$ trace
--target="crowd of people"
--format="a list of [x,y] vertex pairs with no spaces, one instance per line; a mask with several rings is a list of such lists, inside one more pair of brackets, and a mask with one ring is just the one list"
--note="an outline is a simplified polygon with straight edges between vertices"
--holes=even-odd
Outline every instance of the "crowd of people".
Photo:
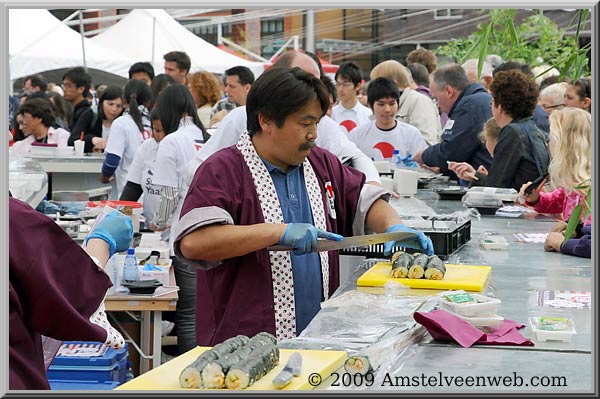
[[[528,65],[512,61],[503,62],[496,56],[488,57],[479,73],[478,60],[439,66],[433,52],[420,48],[407,55],[406,66],[396,60],[384,60],[365,75],[355,62],[343,62],[332,80],[324,74],[318,58],[309,52],[287,51],[257,79],[247,67],[233,66],[222,77],[203,71],[190,74],[191,61],[183,51],[164,54],[164,73],[156,75],[151,63],[135,62],[123,87],[98,85],[92,97],[92,78],[82,66],[66,71],[60,85],[51,87],[42,75],[27,76],[21,96],[10,99],[11,152],[25,155],[34,142],[70,146],[77,140],[85,141],[85,153],[104,153],[100,182],[112,185],[112,198],[142,202],[147,229],[161,232],[164,240],[169,241],[179,293],[176,315],[179,352],[184,352],[198,345],[213,345],[235,335],[268,331],[283,339],[299,335],[319,310],[319,304],[339,286],[339,257],[337,252],[316,252],[318,238],[333,240],[374,232],[405,232],[411,236],[401,244],[433,255],[433,244],[423,233],[406,227],[387,202],[393,193],[384,188],[373,162],[388,159],[398,150],[400,156],[434,172],[446,175],[465,186],[479,185],[514,189],[538,212],[561,214],[562,221],[547,238],[546,250],[591,257],[591,214],[583,218],[574,238],[564,241],[565,226],[576,206],[586,201],[581,185],[591,180],[591,77],[562,82],[552,75],[539,83]],[[123,249],[124,224],[109,227],[98,238],[109,244],[91,255]],[[267,247],[278,244],[293,247],[293,252],[269,251]],[[21,204],[11,204],[11,219],[25,212]],[[530,191],[525,189],[535,180],[547,175],[542,184]],[[103,281],[96,290],[99,296],[106,287]],[[11,253],[11,291],[13,261]]]

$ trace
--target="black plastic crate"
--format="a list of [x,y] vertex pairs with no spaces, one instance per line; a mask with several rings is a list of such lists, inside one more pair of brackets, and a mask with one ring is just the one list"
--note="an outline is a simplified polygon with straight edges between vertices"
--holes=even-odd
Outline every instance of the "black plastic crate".
[[[453,253],[459,249],[471,239],[471,220],[467,220],[450,231],[435,231],[435,221],[447,221],[450,219],[438,219],[434,217],[430,219],[434,228],[428,231],[423,230],[423,233],[429,237],[432,241],[436,255],[445,260]],[[372,258],[387,258],[384,254],[384,243],[380,244],[373,244],[367,247],[355,247],[340,250],[340,255],[365,256]],[[401,250],[411,253],[418,252],[418,250],[407,248],[406,249],[400,246],[395,246],[391,253]]]

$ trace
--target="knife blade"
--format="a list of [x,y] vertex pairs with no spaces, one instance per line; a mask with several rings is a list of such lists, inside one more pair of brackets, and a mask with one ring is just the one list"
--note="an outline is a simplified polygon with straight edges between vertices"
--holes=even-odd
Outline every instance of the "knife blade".
[[[390,241],[402,241],[417,236],[413,233],[407,232],[392,232],[388,233],[383,233],[366,235],[349,237],[344,237],[344,240],[340,241],[335,241],[323,239],[319,239],[317,245],[317,252],[336,250],[355,247],[363,247],[375,244],[384,243]],[[296,249],[293,247],[282,245],[274,245],[267,248],[270,251],[291,251]]]

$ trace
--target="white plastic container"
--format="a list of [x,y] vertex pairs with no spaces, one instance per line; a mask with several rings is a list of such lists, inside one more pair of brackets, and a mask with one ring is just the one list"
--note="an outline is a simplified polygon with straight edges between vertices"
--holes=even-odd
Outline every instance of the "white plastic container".
[[[498,311],[501,300],[489,297],[483,295],[470,293],[471,297],[478,302],[476,303],[457,303],[449,301],[442,295],[440,295],[439,302],[442,307],[458,315],[466,317],[484,317],[493,316],[500,317],[494,314]],[[500,323],[503,319],[501,317]]]
[[449,311],[449,313],[453,314],[472,325],[475,327],[481,327],[494,328],[499,326],[504,322],[504,318],[496,314],[489,315],[485,316],[476,316],[470,317],[454,312]]
[[530,316],[530,321],[535,340],[544,342],[545,341],[554,341],[571,342],[572,338],[576,333],[573,320],[570,318],[560,318],[565,320],[565,327],[557,330],[548,330],[544,325],[544,319],[548,319],[548,317]]
[[506,250],[509,244],[507,240],[502,236],[496,232],[483,232],[480,237],[480,244],[483,249],[494,250]]

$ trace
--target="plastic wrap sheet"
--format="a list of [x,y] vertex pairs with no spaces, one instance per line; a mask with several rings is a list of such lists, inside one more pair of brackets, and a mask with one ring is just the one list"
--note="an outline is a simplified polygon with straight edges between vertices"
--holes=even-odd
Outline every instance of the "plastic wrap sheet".
[[425,202],[417,198],[411,197],[406,198],[398,198],[390,200],[390,204],[392,207],[400,217],[407,216],[418,215],[427,216],[431,216],[436,215],[436,211],[425,203]]
[[[47,174],[39,163],[29,158],[11,155],[9,162],[9,188],[11,193],[14,197],[23,201],[27,202],[37,194],[44,190],[48,182]],[[32,206],[37,206],[37,202],[36,204]]]

